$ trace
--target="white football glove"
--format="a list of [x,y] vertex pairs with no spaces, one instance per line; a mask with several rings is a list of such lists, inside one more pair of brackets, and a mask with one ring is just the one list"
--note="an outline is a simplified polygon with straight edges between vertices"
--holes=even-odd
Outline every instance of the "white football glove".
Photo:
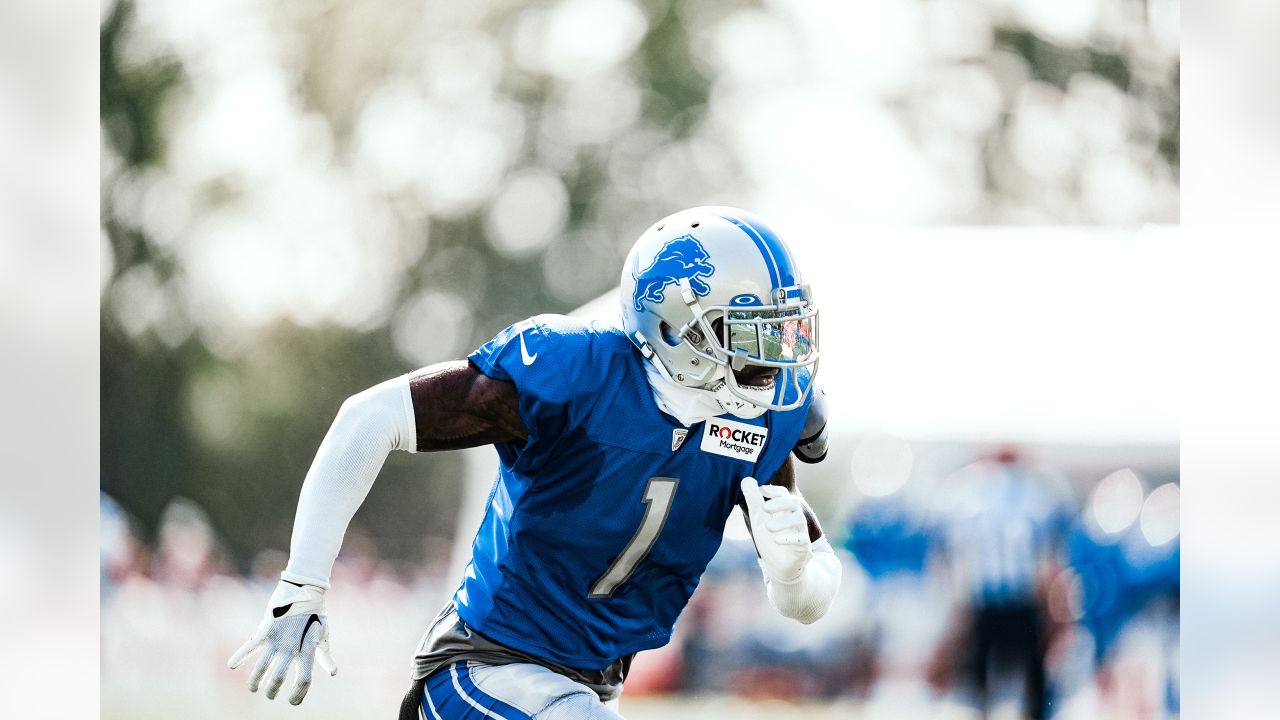
[[228,660],[228,666],[234,670],[259,648],[265,648],[249,678],[248,689],[256,693],[262,680],[274,663],[266,688],[266,697],[274,699],[286,679],[290,667],[297,659],[299,667],[289,702],[295,706],[302,702],[311,684],[313,664],[316,659],[331,676],[336,674],[337,667],[329,652],[329,629],[324,607],[324,588],[281,581],[270,598],[265,616],[255,632]]
[[748,511],[748,520],[761,567],[770,580],[784,584],[796,583],[813,554],[808,532],[808,527],[799,498],[783,487],[774,485],[759,486],[753,477],[745,477],[741,484]]

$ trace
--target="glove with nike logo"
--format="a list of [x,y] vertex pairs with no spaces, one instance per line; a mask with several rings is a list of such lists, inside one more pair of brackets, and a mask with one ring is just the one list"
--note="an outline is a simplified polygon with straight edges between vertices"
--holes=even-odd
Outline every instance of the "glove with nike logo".
[[265,695],[273,700],[284,683],[290,667],[297,661],[298,669],[289,702],[295,706],[302,702],[311,684],[313,664],[316,660],[331,676],[336,674],[337,667],[329,652],[329,630],[324,608],[324,589],[310,585],[301,585],[282,580],[271,596],[266,614],[255,632],[228,660],[228,667],[236,669],[257,650],[264,649],[250,676],[247,687],[254,693],[270,670]]

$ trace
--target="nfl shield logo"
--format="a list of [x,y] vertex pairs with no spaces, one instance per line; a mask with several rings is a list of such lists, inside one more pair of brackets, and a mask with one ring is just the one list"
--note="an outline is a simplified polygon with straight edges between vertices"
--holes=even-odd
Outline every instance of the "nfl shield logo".
[[679,448],[687,436],[688,430],[684,428],[673,429],[672,440],[672,446],[671,448],[673,452]]

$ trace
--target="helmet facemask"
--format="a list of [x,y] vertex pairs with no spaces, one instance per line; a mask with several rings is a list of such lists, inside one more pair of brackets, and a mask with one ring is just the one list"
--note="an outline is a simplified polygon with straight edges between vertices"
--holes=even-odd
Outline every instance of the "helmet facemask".
[[[690,325],[698,329],[691,335],[687,330],[683,337],[694,354],[722,368],[717,379],[703,388],[722,396],[727,390],[728,397],[761,409],[757,416],[766,410],[787,411],[802,406],[816,376],[818,356],[818,311],[812,304],[808,286],[798,285],[775,290],[772,304],[760,304],[756,298],[734,297],[732,304],[712,306],[704,309],[691,292],[683,293],[693,315]],[[734,373],[749,366],[778,369],[773,382],[765,386],[743,385]],[[809,368],[808,383],[801,385],[801,368]],[[791,402],[782,402],[790,392],[794,398]]]

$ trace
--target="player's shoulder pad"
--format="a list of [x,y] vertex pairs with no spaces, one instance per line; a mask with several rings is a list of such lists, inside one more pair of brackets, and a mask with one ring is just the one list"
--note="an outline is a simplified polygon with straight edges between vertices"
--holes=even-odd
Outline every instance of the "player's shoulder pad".
[[604,323],[554,314],[542,314],[517,322],[502,332],[488,345],[471,356],[479,361],[481,370],[499,363],[500,378],[514,381],[522,395],[531,392],[545,401],[564,402],[600,387],[622,353],[636,352],[621,331]]
[[805,422],[800,435],[800,439],[793,449],[793,453],[800,461],[811,464],[819,462],[826,458],[828,450],[828,405],[824,393],[821,388],[814,387]]
[[569,357],[579,357],[591,354],[612,354],[632,351],[632,346],[620,329],[599,321],[554,314],[539,314],[512,326],[517,331],[531,328],[536,331],[526,337],[531,351],[535,343],[557,351],[569,353]]

